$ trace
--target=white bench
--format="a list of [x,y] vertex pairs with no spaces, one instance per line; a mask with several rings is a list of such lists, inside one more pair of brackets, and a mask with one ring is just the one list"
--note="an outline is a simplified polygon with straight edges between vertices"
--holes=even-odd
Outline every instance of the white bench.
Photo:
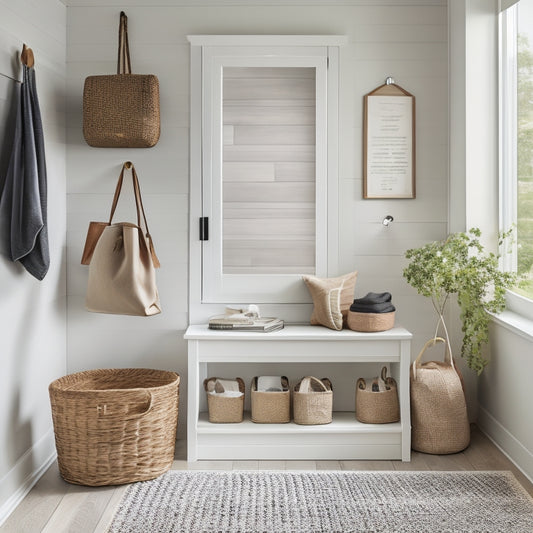
[[[305,460],[399,459],[410,462],[411,439],[409,389],[410,346],[412,334],[404,328],[398,327],[380,333],[362,333],[349,330],[335,331],[319,326],[297,325],[286,325],[284,329],[269,333],[220,331],[208,329],[207,325],[193,325],[188,328],[184,337],[188,342],[188,406],[187,411],[188,461],[205,460]],[[356,421],[354,411],[334,412],[332,424],[307,426],[294,424],[254,424],[246,412],[244,422],[233,424],[215,424],[208,421],[203,380],[208,377],[209,363],[275,363],[279,375],[283,374],[283,365],[289,363],[351,363],[382,363],[390,365],[390,372],[398,384],[401,422],[386,424],[364,424]],[[355,410],[355,377],[358,373],[354,367],[353,393]]]

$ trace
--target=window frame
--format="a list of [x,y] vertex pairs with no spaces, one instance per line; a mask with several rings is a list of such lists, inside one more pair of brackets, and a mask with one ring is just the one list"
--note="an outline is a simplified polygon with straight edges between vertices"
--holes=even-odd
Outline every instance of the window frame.
[[[499,19],[499,159],[499,211],[500,231],[506,231],[513,226],[513,237],[512,242],[504,243],[501,256],[501,268],[506,271],[517,271],[517,205],[518,197],[517,174],[517,148],[518,144],[517,131],[517,100],[518,72],[517,68],[518,4],[516,3],[500,12]],[[533,321],[533,300],[523,296],[509,289],[506,295],[507,310]]]

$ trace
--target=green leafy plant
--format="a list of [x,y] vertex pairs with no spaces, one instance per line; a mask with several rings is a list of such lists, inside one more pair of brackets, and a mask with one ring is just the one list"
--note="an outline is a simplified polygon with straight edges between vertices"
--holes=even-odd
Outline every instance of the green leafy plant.
[[[409,283],[421,294],[431,299],[438,316],[436,334],[441,323],[449,346],[451,346],[444,317],[445,308],[452,294],[456,294],[461,313],[463,337],[461,356],[465,358],[468,366],[480,375],[488,362],[482,354],[482,347],[488,340],[489,312],[496,313],[501,312],[505,307],[505,291],[516,282],[516,274],[509,272],[502,272],[498,267],[499,255],[487,252],[480,241],[481,231],[477,228],[473,228],[467,233],[459,232],[450,234],[446,240],[431,242],[419,248],[407,250],[405,257],[411,261],[402,273]],[[510,231],[501,235],[499,245],[511,235]]]

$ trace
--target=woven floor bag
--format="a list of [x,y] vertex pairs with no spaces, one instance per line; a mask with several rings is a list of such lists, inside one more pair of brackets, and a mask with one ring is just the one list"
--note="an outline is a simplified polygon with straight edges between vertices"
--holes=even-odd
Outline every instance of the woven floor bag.
[[122,11],[120,17],[117,75],[88,76],[85,81],[83,96],[83,135],[89,145],[95,147],[118,147],[141,148],[152,147],[159,141],[160,131],[159,84],[156,75],[132,74],[127,29],[127,17]]
[[[460,452],[468,446],[470,441],[470,430],[463,384],[461,375],[455,367],[450,348],[444,339],[437,337],[427,342],[412,365],[410,375],[411,401],[412,448],[423,453],[438,454],[448,454]],[[439,342],[445,343],[445,353],[444,362],[439,361],[419,362],[427,349]]]

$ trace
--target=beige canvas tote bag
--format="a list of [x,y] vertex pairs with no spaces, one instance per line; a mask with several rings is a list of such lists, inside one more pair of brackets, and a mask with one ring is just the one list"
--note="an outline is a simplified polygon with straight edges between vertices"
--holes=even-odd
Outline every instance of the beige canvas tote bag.
[[[156,283],[155,268],[159,267],[159,262],[155,253],[142,202],[138,178],[132,162],[126,162],[123,166],[117,185],[111,211],[109,223],[98,238],[89,265],[89,276],[86,297],[86,308],[93,312],[143,316],[150,316],[162,312]],[[111,223],[120,194],[125,170],[131,169],[137,214],[137,224],[127,222]]]
[[[448,454],[460,452],[470,444],[470,429],[462,377],[455,367],[449,346],[443,338],[437,337],[427,342],[412,365],[410,376],[411,400],[412,448],[423,453],[436,454]],[[444,343],[445,347],[444,361],[432,361],[421,363],[421,359],[426,350],[437,343]]]

